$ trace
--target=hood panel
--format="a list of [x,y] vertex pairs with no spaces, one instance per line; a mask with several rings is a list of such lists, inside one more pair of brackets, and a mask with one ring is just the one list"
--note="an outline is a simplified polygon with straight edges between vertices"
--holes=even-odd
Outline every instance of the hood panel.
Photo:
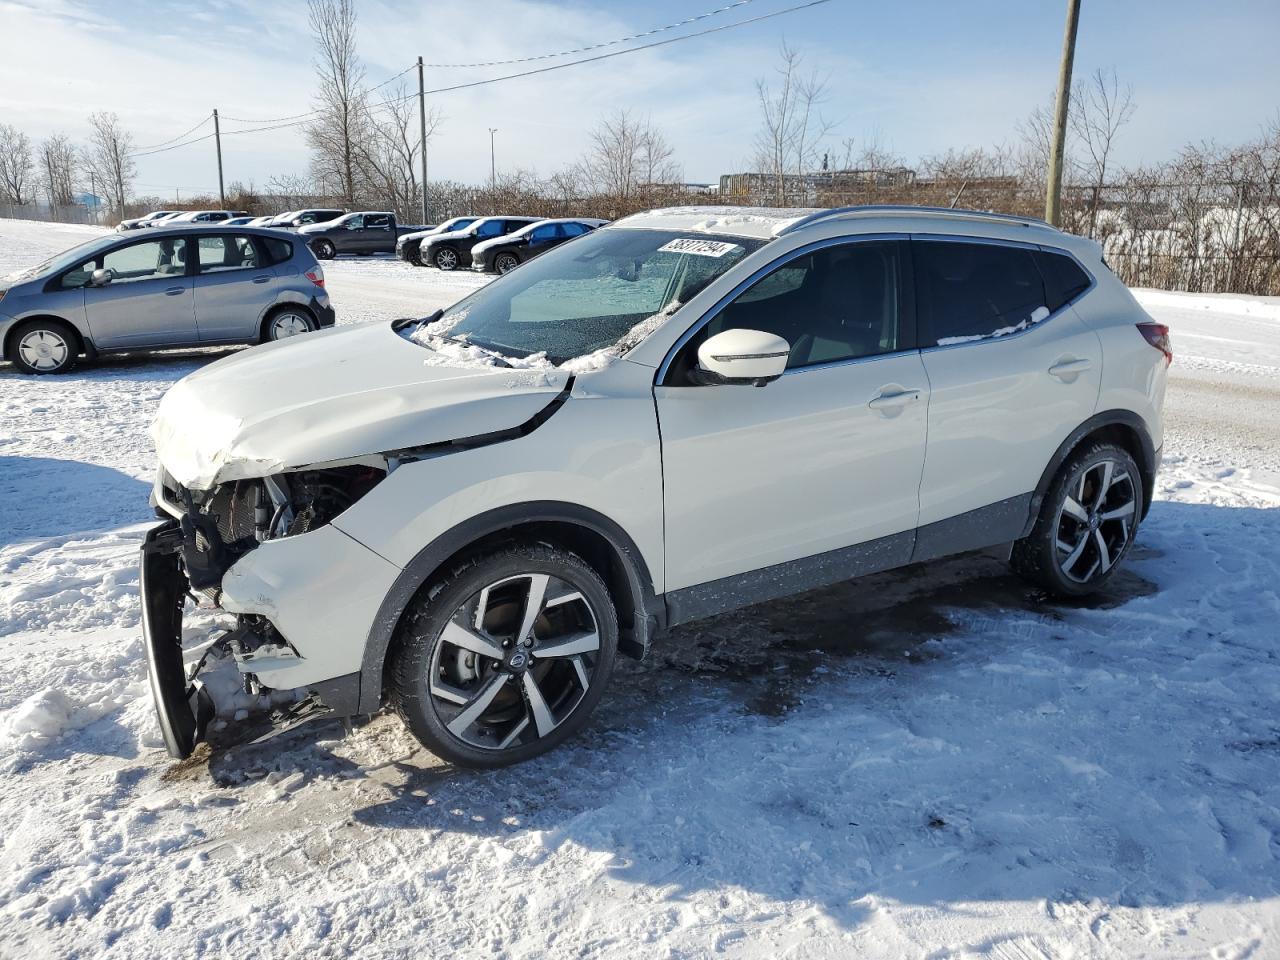
[[529,419],[562,389],[569,375],[554,369],[520,370],[477,364],[445,365],[438,354],[401,336],[384,322],[333,329],[258,347],[212,363],[178,382],[162,399],[152,431],[161,464],[181,485],[200,490],[228,480],[258,477],[292,468],[466,437],[514,427]]

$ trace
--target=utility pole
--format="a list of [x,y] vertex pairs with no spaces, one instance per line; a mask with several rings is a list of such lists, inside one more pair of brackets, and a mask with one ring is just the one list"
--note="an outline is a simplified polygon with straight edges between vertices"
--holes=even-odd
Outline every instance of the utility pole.
[[217,159],[219,190],[220,208],[224,210],[226,205],[223,176],[223,166],[221,146],[219,118],[216,107],[213,111],[213,116],[215,131],[215,139]]
[[494,148],[494,136],[498,128],[489,128],[491,140],[491,191],[496,190],[496,166]]
[[423,225],[430,223],[430,208],[427,190],[428,171],[424,71],[423,57],[419,56],[417,62],[419,89],[418,93],[420,113],[421,188],[422,192],[421,213]]
[[1053,133],[1047,180],[1045,218],[1051,225],[1059,226],[1061,217],[1061,192],[1065,137],[1068,118],[1070,89],[1079,16],[1080,0],[1067,0],[1067,18],[1055,110]]

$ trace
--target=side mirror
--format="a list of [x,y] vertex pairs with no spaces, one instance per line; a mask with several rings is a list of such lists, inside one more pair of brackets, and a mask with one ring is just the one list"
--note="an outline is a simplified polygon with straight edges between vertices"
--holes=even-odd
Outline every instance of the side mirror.
[[108,268],[98,268],[93,271],[91,275],[89,285],[95,287],[101,287],[107,285],[112,281],[114,274],[112,270]]
[[696,381],[706,384],[722,384],[762,386],[779,378],[786,368],[790,347],[786,340],[774,334],[748,329],[734,329],[725,331],[708,339],[698,348],[698,368],[694,372]]

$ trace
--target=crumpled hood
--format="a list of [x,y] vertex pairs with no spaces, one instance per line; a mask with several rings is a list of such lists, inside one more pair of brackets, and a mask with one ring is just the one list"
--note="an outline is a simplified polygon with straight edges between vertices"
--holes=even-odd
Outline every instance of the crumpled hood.
[[478,365],[446,365],[428,348],[405,339],[387,323],[371,323],[328,330],[257,347],[212,363],[178,382],[163,398],[151,429],[161,464],[180,484],[197,490],[231,480],[265,476],[288,469],[450,440],[511,428],[525,422],[561,391],[570,375],[555,369],[516,369]]

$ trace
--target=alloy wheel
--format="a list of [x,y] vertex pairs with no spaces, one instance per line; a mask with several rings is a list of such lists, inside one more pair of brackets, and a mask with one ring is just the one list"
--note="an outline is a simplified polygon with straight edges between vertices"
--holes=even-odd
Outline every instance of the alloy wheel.
[[1059,569],[1068,580],[1082,584],[1104,574],[1114,566],[1129,544],[1135,524],[1137,499],[1133,476],[1126,467],[1107,458],[1087,466],[1072,485],[1059,509],[1055,525],[1055,545]]
[[519,263],[515,256],[508,254],[503,254],[498,257],[495,264],[496,269],[499,274],[505,274],[514,269]]
[[32,369],[43,372],[51,372],[62,368],[68,361],[70,354],[69,344],[63,336],[54,330],[42,328],[29,331],[19,340],[18,351],[24,362]]
[[437,267],[442,270],[454,270],[458,265],[459,260],[458,255],[454,250],[448,248],[444,248],[436,252],[434,259]]
[[497,751],[527,745],[548,736],[573,715],[591,688],[601,647],[597,617],[583,593],[567,581],[546,573],[529,573],[501,579],[479,590],[457,608],[443,629],[431,655],[428,677],[432,708],[450,735],[470,747]]

